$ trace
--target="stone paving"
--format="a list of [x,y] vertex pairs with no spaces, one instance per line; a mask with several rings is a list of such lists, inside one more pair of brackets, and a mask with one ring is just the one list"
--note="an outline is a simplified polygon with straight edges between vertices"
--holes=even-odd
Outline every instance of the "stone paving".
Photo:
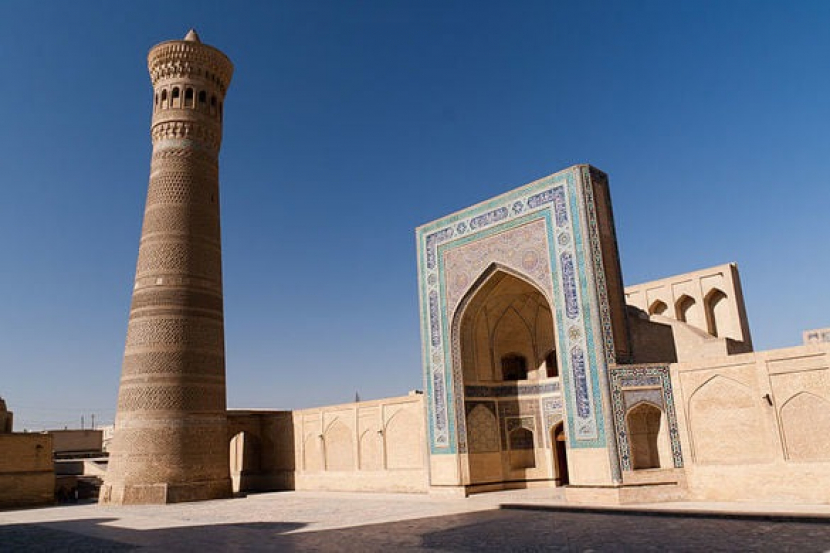
[[[245,498],[163,506],[105,507],[89,504],[0,512],[0,551],[256,551],[621,551],[830,551],[830,516],[825,522],[814,516],[812,521],[685,516],[681,513],[667,518],[665,512],[696,507],[696,511],[742,513],[777,511],[787,515],[800,512],[829,516],[828,506],[795,506],[736,504],[682,504],[649,506],[659,512],[634,514],[628,511],[594,512],[556,511],[564,506],[561,496],[549,489],[484,494],[465,499],[446,499],[420,495],[289,492],[251,495]],[[499,509],[502,504],[520,504],[523,509]]]

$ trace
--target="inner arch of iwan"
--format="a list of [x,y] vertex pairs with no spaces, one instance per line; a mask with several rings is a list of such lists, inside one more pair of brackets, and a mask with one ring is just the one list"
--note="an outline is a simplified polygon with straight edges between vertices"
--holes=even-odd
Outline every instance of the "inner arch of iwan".
[[[567,483],[555,467],[564,466],[564,454],[557,465],[555,445],[550,440],[552,425],[561,420],[561,399],[559,391],[553,316],[549,298],[525,276],[498,264],[492,264],[473,283],[455,313],[452,336],[454,351],[460,353],[453,361],[454,371],[460,371],[465,393],[464,411],[468,445],[467,468],[471,491],[499,485],[521,487],[541,482]],[[543,401],[560,408],[560,415],[541,419]]]

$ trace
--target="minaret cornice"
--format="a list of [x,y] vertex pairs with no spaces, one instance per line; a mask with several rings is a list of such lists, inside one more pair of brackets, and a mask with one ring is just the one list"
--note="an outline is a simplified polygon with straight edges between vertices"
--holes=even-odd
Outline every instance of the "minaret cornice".
[[148,68],[153,87],[163,80],[200,78],[214,83],[224,95],[230,83],[234,68],[232,62],[220,51],[214,47],[193,41],[174,40],[161,43],[152,48],[148,55]]

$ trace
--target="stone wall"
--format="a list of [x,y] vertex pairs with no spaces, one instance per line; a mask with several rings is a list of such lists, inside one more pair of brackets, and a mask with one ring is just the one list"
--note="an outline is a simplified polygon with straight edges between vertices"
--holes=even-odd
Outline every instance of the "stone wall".
[[[675,330],[675,340],[680,361],[694,357],[705,341],[714,342],[715,349],[736,348],[725,343],[719,346],[713,338],[741,343],[743,352],[752,351],[751,339],[738,270],[735,263],[731,263],[649,282],[625,287],[626,303],[652,317],[652,321],[671,325]],[[688,324],[698,335],[683,329]],[[682,322],[686,325],[678,325],[674,322]],[[678,329],[683,334],[678,336]]]
[[0,504],[0,508],[14,508],[53,503],[55,482],[52,457],[52,438],[47,434],[8,433],[0,435]]
[[231,477],[234,491],[262,491],[289,490],[294,488],[294,446],[292,412],[286,411],[230,410],[228,414],[228,434]]
[[103,434],[102,430],[90,430],[50,430],[49,432],[52,436],[52,446],[55,453],[77,452],[98,451],[102,451],[102,446]]
[[671,375],[676,401],[683,457],[690,499],[723,501],[740,500],[790,501],[806,503],[830,503],[830,404],[830,345],[826,344],[766,351],[671,365]]
[[428,484],[426,462],[423,394],[413,393],[407,396],[293,411],[295,465],[294,484],[296,490],[327,490],[405,492],[426,492]]

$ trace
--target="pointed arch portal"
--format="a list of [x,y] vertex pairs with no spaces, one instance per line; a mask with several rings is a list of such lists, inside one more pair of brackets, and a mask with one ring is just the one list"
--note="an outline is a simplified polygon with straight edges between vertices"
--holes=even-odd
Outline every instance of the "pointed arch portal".
[[[607,366],[629,361],[631,353],[606,175],[587,165],[579,165],[541,179],[497,197],[418,227],[417,232],[421,320],[430,461],[435,468],[430,480],[433,485],[464,486],[534,480],[555,481],[552,424],[564,420],[567,451],[597,450],[596,455],[581,455],[590,465],[607,463],[613,434],[609,432],[606,408],[608,397]],[[495,417],[499,451],[471,453],[470,437],[474,435],[477,445],[492,443],[487,430],[467,427],[491,419],[479,409],[471,423],[471,404],[482,404]],[[510,469],[510,435],[518,428],[523,428],[514,442],[528,444],[532,441],[520,438],[531,432],[533,448],[514,455],[514,469]],[[620,468],[612,465],[611,478],[619,478]]]

